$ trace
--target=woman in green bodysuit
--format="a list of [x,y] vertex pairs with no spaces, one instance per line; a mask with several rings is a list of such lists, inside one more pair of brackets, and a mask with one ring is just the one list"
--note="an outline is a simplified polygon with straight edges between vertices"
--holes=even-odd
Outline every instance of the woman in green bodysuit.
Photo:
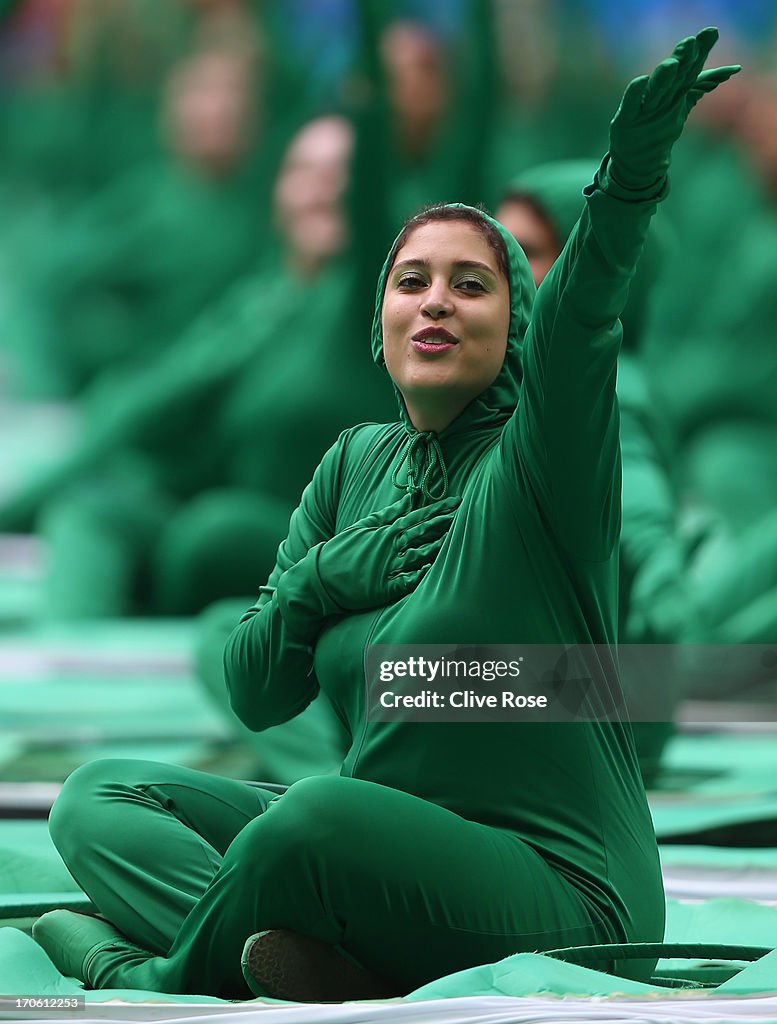
[[[589,667],[605,685],[615,638],[620,479],[615,374],[622,308],[650,218],[665,190],[670,151],[693,104],[737,69],[701,70],[718,33],[708,29],[681,42],[667,61],[629,86],[611,127],[610,150],[588,190],[586,209],[535,300],[529,265],[514,239],[491,218],[462,205],[435,209],[411,221],[394,244],[379,281],[372,350],[395,381],[401,421],[353,428],[325,455],[294,516],[266,588],[227,642],[225,665],[233,708],[246,724],[260,730],[297,715],[323,688],[353,737],[339,776],[303,779],[279,795],[177,767],[134,761],[96,762],[73,773],[52,813],[51,832],[71,871],[109,922],[55,910],[38,921],[34,934],[61,970],[97,987],[321,1000],[404,993],[441,975],[523,951],[611,941],[660,940],[665,907],[657,851],[629,729],[616,722],[426,722],[369,720],[362,664],[369,644],[596,644],[601,663]],[[603,968],[643,978],[650,963],[604,961]]]

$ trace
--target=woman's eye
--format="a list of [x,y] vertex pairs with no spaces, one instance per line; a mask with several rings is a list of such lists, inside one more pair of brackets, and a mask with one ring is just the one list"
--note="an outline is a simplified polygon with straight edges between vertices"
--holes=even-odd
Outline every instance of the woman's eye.
[[418,275],[414,274],[406,274],[399,279],[397,283],[399,287],[412,288],[423,287],[425,284],[424,280]]
[[458,282],[457,287],[466,291],[481,292],[486,290],[484,285],[479,279],[464,279]]

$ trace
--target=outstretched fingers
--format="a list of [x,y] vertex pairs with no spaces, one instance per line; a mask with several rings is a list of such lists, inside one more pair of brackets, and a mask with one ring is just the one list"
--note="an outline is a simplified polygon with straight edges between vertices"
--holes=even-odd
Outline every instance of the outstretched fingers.
[[683,69],[683,79],[686,86],[693,83],[702,70],[711,51],[719,37],[718,29],[714,27],[703,28],[696,36],[685,38],[676,47],[673,56],[677,58]]
[[612,161],[612,179],[621,186],[634,190],[652,187],[665,176],[669,167],[672,147],[681,135],[688,113],[701,96],[713,89],[739,70],[737,65],[703,72],[704,63],[718,38],[717,29],[707,28],[680,41],[670,56],[659,64],[649,77],[642,76],[631,82],[611,123],[610,136],[610,154]]
[[742,66],[730,66],[728,67],[715,69],[700,75],[695,84],[688,92],[689,109],[692,109],[702,96],[711,92],[721,84],[726,81],[740,70]]
[[645,109],[658,107],[662,106],[665,98],[676,90],[680,71],[679,62],[672,57],[663,61],[656,67],[647,80],[642,99],[642,105]]
[[697,78],[693,88],[705,92],[710,92],[719,85],[726,81],[742,70],[742,65],[731,65],[729,66],[724,66],[702,72]]
[[672,103],[687,95],[693,105],[706,93],[710,92],[742,69],[740,65],[730,65],[703,71],[704,65],[720,34],[714,26],[702,30],[695,36],[688,37],[680,41],[669,58],[659,64],[649,78],[643,92],[642,107],[658,108]]
[[[684,96],[693,85],[702,69],[714,40],[710,41],[704,34],[708,30],[704,30],[697,36],[690,36],[680,41],[669,58],[657,66],[654,76],[657,72],[656,88],[651,95],[651,101],[657,106],[678,101]],[[713,30],[717,39],[717,31]]]
[[668,61],[662,63],[676,66],[676,72],[675,83],[679,92],[686,91],[696,82],[712,49],[720,36],[716,27],[706,27],[694,36],[686,37],[678,43]]
[[673,103],[682,97],[694,83],[703,66],[709,51],[708,40],[704,39],[704,46],[700,45],[699,38],[707,29],[697,36],[690,36],[683,39],[676,45],[671,55],[657,66],[649,77],[643,100],[643,107],[656,109]]
[[[700,31],[693,39],[695,43],[695,54],[691,60],[690,48],[688,54],[687,75],[684,83],[688,89],[696,88],[700,79],[704,79],[708,76],[713,76],[724,69],[720,68],[707,72],[702,71],[711,51],[718,40],[719,36],[717,28],[709,27]],[[731,76],[735,71],[729,68],[729,73],[726,78]],[[721,84],[717,80],[715,84]],[[725,77],[719,80],[724,81]]]
[[719,37],[719,33],[717,28],[712,25],[701,30],[695,37],[697,44],[702,67],[712,49],[717,42]]

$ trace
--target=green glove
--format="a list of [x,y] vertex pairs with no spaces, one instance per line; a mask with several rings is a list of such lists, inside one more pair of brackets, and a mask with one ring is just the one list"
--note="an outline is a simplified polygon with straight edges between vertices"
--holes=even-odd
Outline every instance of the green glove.
[[329,540],[313,546],[300,561],[286,570],[279,579],[276,592],[283,620],[296,637],[309,642],[314,641],[328,617],[378,608],[397,600],[414,590],[438,555],[461,499],[449,497],[417,509],[412,509],[412,498],[406,495],[397,502],[366,517]]
[[609,174],[615,183],[628,190],[646,190],[659,185],[667,174],[672,147],[681,134],[688,115],[703,94],[710,92],[741,69],[738,65],[702,71],[703,66],[718,37],[717,28],[705,28],[696,35],[681,40],[669,58],[661,62],[650,75],[634,79],[627,88],[610,126],[610,161]]

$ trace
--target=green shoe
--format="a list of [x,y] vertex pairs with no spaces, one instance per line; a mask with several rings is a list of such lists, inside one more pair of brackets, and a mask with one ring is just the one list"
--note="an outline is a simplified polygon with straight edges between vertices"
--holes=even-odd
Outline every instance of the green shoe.
[[127,944],[128,940],[109,922],[102,918],[79,914],[66,910],[55,910],[42,915],[33,926],[32,935],[62,974],[90,984],[87,972],[90,961],[98,950],[118,943]]
[[336,947],[293,931],[279,929],[259,932],[248,939],[244,947],[241,964],[244,978],[253,994],[298,1002],[337,1002],[389,998],[400,994],[395,987],[345,957]]

